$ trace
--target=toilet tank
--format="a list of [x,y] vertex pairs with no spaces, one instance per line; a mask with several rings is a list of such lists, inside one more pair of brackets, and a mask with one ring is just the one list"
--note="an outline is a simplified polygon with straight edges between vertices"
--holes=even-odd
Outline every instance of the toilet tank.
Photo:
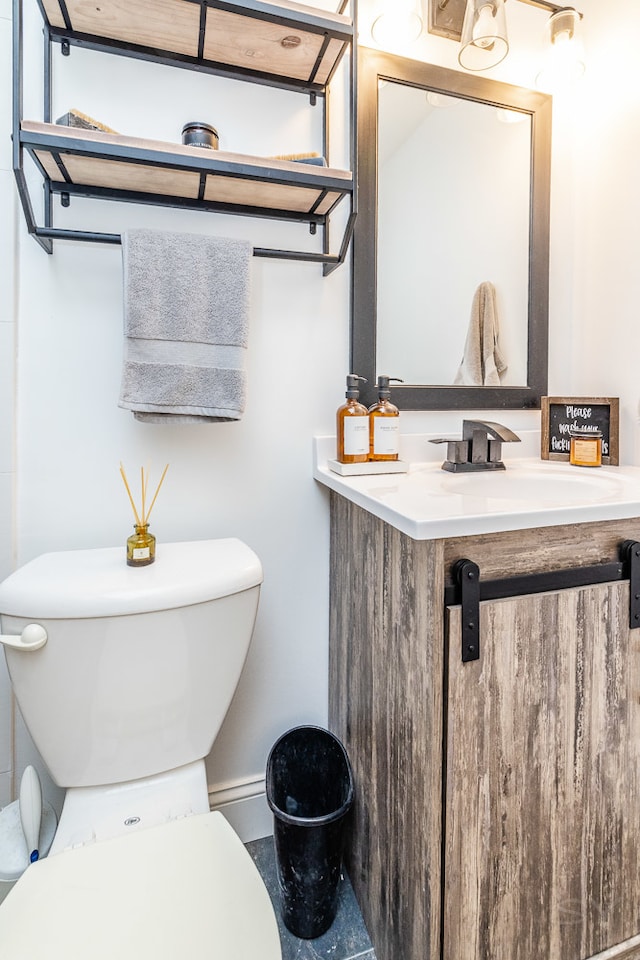
[[28,563],[0,584],[0,622],[3,634],[19,634],[27,623],[39,623],[47,630],[48,641],[40,650],[22,651],[4,647],[12,685],[26,725],[55,782],[64,787],[116,783],[157,774],[207,756],[229,706],[247,654],[255,622],[262,572],[260,561],[249,547],[236,538],[158,545],[155,564],[139,568],[128,567],[122,547],[45,554]]

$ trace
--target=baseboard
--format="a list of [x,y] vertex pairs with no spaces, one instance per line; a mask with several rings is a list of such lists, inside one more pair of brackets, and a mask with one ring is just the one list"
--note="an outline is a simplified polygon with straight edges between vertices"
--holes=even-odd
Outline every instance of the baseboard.
[[273,825],[272,814],[266,799],[265,778],[250,778],[209,786],[209,799],[210,809],[222,812],[244,843],[273,834]]

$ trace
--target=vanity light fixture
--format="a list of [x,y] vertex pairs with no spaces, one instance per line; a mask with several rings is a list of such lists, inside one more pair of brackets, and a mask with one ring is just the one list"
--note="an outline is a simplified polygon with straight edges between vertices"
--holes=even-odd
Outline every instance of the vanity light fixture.
[[[428,0],[429,9],[428,32],[461,42],[457,60],[464,69],[476,72],[494,67],[506,57],[509,47],[505,11],[505,0]],[[539,86],[548,85],[557,79],[572,79],[584,73],[584,62],[578,32],[579,22],[583,15],[572,7],[564,7],[545,0],[517,0],[551,13],[547,23],[547,36],[549,47],[547,62],[538,76]]]

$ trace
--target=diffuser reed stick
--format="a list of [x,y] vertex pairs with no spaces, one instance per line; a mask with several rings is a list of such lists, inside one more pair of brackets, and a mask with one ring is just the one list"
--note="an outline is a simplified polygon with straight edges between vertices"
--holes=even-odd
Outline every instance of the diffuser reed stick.
[[147,514],[146,513],[147,523],[152,510],[165,477],[169,466],[169,463],[165,467],[160,480],[157,487]]
[[144,469],[145,468],[141,467],[141,512],[142,522],[144,526],[147,522],[145,516],[145,497],[146,489],[145,480]]
[[169,465],[170,464],[166,464],[148,510],[146,508],[147,495],[149,478],[149,470],[141,466],[141,510],[139,514],[136,506],[126,474],[123,464],[120,461],[120,471],[134,514],[136,525],[143,526],[148,525],[150,515],[165,478]]
[[120,464],[120,472],[128,495],[134,514],[137,526],[142,524],[139,517],[137,511],[133,498],[122,462]]
[[141,511],[138,511],[122,462],[120,462],[120,472],[133,510],[135,521],[135,534],[129,537],[127,541],[127,564],[131,566],[143,566],[154,562],[156,537],[148,532],[149,519],[167,472],[169,464],[165,466],[149,507],[147,509],[148,497],[149,468],[140,467],[141,501]]

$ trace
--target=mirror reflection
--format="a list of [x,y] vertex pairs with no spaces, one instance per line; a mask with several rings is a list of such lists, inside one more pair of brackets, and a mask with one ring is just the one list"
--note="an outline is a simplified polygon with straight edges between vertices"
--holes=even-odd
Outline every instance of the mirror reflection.
[[551,98],[546,95],[362,47],[358,51],[358,161],[359,207],[354,238],[354,293],[352,327],[352,370],[369,380],[363,400],[373,402],[372,384],[380,373],[404,380],[392,388],[392,402],[405,409],[441,409],[538,407],[547,384],[549,199]]
[[[531,115],[380,79],[378,91],[378,123],[377,370],[396,371],[408,383],[486,385],[527,384],[529,221]],[[404,237],[402,256],[398,256],[398,238]]]

